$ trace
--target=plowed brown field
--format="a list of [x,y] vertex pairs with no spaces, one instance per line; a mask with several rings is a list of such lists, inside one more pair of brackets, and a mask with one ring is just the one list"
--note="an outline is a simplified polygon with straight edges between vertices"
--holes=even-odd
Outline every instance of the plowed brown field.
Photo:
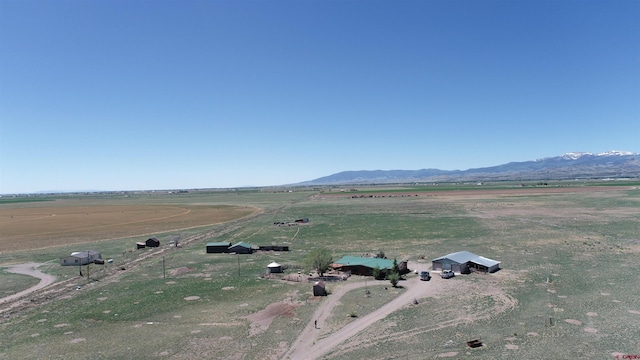
[[152,234],[220,223],[249,215],[257,210],[252,208],[231,206],[177,205],[121,205],[105,206],[98,205],[94,206],[48,206],[0,209],[0,252],[7,252],[42,248],[61,245]]

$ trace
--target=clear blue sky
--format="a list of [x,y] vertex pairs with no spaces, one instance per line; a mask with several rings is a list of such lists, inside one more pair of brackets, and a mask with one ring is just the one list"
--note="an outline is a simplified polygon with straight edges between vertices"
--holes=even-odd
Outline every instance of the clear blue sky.
[[640,151],[640,1],[538,0],[296,1],[143,1],[127,0],[57,1],[1,0],[0,9],[0,194],[45,191],[168,189],[282,185],[304,181],[348,170],[468,169],[558,155],[571,151],[600,152],[611,150]]

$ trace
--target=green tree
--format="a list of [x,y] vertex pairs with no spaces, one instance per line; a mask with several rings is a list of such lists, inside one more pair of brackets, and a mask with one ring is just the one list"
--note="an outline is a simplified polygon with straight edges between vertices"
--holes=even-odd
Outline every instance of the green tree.
[[330,266],[333,262],[332,256],[329,250],[323,248],[315,249],[309,253],[305,261],[306,269],[309,270],[315,270],[321,277],[329,270]]
[[376,265],[373,269],[372,274],[375,280],[381,280],[384,278],[384,274],[381,270],[379,266]]
[[400,271],[398,263],[396,259],[397,258],[394,258],[391,272],[394,273],[400,274]]
[[400,279],[400,274],[396,272],[391,272],[387,277],[391,284],[394,288],[398,286],[397,285]]
[[386,278],[388,279],[393,287],[397,287],[398,282],[401,278],[399,266],[397,261],[394,257],[392,268]]

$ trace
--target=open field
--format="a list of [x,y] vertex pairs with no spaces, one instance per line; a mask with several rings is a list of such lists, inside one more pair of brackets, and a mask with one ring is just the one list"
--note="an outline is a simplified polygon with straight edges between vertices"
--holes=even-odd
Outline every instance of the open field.
[[55,201],[35,204],[24,207],[0,208],[0,226],[3,230],[0,236],[0,248],[3,252],[44,248],[77,243],[85,243],[100,240],[157,234],[173,230],[210,225],[223,222],[250,214],[253,209],[235,206],[187,205],[94,205],[84,206],[76,201]]
[[[86,358],[88,350],[97,359],[166,358],[280,359],[313,319],[314,312],[325,299],[311,297],[311,284],[259,278],[272,260],[287,265],[295,275],[308,251],[318,247],[330,248],[335,259],[343,255],[357,255],[384,250],[388,257],[409,260],[418,268],[430,268],[430,259],[463,249],[501,261],[502,270],[490,275],[472,274],[414,284],[440,289],[415,304],[409,303],[326,350],[326,359],[412,359],[465,358],[546,359],[584,358],[615,359],[615,355],[640,354],[640,305],[637,260],[640,255],[640,188],[634,183],[623,186],[554,186],[537,188],[448,186],[440,191],[418,187],[359,188],[354,193],[332,189],[285,192],[201,192],[168,196],[142,195],[127,198],[78,196],[54,201],[0,204],[3,225],[20,215],[25,224],[36,220],[36,212],[47,222],[53,213],[71,223],[56,234],[57,242],[41,249],[42,238],[30,239],[45,231],[10,230],[23,242],[32,245],[9,250],[13,243],[2,233],[0,265],[34,261],[46,264],[39,269],[57,276],[64,288],[53,297],[32,295],[38,306],[9,311],[0,321],[0,358]],[[318,341],[357,319],[346,318],[353,311],[362,318],[409,290],[383,289],[388,283],[369,280],[370,298],[359,288],[346,293],[327,317],[327,327],[314,334]],[[60,268],[57,258],[80,246],[83,238],[115,262],[111,267],[91,265],[92,281],[78,275],[78,268]],[[290,245],[291,252],[260,252],[249,255],[206,254],[204,244],[211,241],[244,241],[256,245]],[[176,239],[186,242],[184,247],[130,251],[132,244],[144,238],[151,232],[164,243]],[[33,286],[31,278],[0,272],[3,294]],[[307,216],[311,222],[294,226],[274,226],[274,222],[292,220]],[[179,222],[186,208],[203,215],[191,223]],[[242,219],[218,222],[215,213],[224,209]],[[353,277],[347,281],[326,285],[333,294],[341,286],[363,280]],[[81,209],[96,210],[85,216],[103,219],[90,224],[84,224]],[[486,346],[474,349],[466,347],[466,340],[481,339]],[[117,211],[133,210],[129,219]],[[128,227],[130,233],[118,233],[120,227]],[[126,271],[116,269],[126,263]]]

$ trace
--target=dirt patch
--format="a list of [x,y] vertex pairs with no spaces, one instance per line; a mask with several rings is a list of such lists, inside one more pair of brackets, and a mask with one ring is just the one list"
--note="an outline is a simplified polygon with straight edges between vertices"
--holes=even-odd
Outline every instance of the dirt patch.
[[514,344],[506,344],[505,346],[506,348],[511,350],[515,350],[519,349],[519,346]]
[[436,356],[439,358],[441,358],[454,357],[458,355],[458,352],[447,352],[445,353],[441,353]]
[[295,317],[295,310],[301,305],[287,301],[282,301],[284,302],[273,303],[269,305],[264,309],[253,314],[246,316],[246,317],[251,323],[250,336],[259,334],[267,330],[273,321],[278,317],[284,317],[291,318]]
[[71,344],[74,344],[86,341],[86,339],[84,338],[75,338],[70,341]]
[[597,329],[589,327],[588,327],[583,330],[586,332],[593,333],[597,333],[598,331]]
[[185,274],[190,272],[194,270],[193,269],[186,267],[179,267],[181,268],[177,268],[170,271],[170,275],[173,276],[177,276]]
[[529,332],[525,335],[534,337],[536,336],[538,336],[540,335],[536,332]]
[[595,312],[587,312],[586,315],[592,317],[597,316],[599,315]]
[[575,325],[582,325],[582,322],[578,320],[574,319],[565,319],[564,321],[570,324]]
[[57,324],[53,326],[56,328],[60,328],[68,326],[70,326],[70,324],[66,323],[60,323],[62,324]]
[[640,311],[634,310],[628,310],[629,313],[633,314],[640,315]]
[[223,287],[222,290],[226,290],[225,291],[234,289],[234,286],[226,286],[228,287]]
[[201,298],[198,296],[188,296],[184,298],[184,300],[189,301],[199,300]]

